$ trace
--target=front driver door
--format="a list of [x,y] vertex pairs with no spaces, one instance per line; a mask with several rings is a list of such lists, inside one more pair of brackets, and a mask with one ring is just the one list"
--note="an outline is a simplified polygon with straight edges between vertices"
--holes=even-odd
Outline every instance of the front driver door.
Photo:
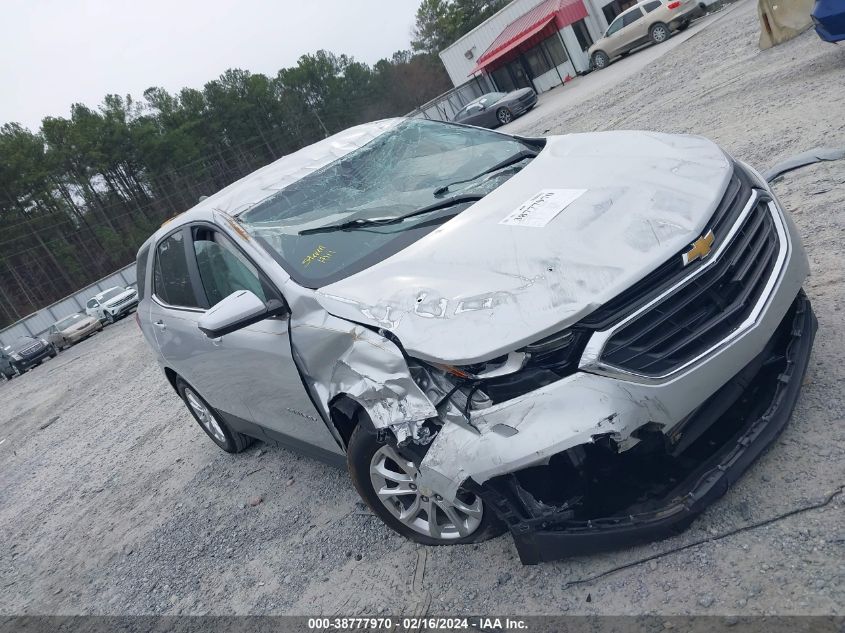
[[[310,399],[292,357],[289,335],[289,315],[267,319],[213,340],[206,338],[205,344],[210,349],[209,360],[217,377],[215,382],[237,391],[237,395],[244,399],[252,420],[272,439],[314,456],[334,461],[343,454]],[[197,225],[192,228],[193,252],[206,303],[209,308],[237,290],[249,290],[265,301],[272,298],[282,300],[281,295],[246,256],[223,234],[207,225]]]

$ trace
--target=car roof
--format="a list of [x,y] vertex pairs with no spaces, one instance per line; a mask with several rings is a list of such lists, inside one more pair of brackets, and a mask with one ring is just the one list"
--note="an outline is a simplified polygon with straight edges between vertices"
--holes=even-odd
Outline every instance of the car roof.
[[654,0],[643,0],[621,12],[611,21],[613,21],[626,14],[633,11],[634,9],[641,8],[645,4]]
[[391,118],[354,126],[285,156],[251,173],[201,201],[193,207],[163,224],[140,248],[139,252],[177,227],[187,223],[203,220],[212,221],[216,211],[236,217],[265,199],[306,176],[368,143],[405,120],[401,118]]

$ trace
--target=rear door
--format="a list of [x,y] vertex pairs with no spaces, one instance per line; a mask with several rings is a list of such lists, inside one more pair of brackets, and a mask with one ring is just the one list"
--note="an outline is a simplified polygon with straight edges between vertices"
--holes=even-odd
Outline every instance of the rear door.
[[[289,334],[289,314],[273,317],[213,340],[205,338],[203,349],[207,349],[208,362],[215,370],[207,372],[209,384],[232,399],[236,397],[243,399],[249,418],[260,426],[268,437],[319,457],[343,454],[310,399],[292,355]],[[249,290],[266,302],[271,299],[284,300],[281,294],[246,255],[226,236],[210,225],[200,224],[191,228],[192,245],[191,249],[201,286],[200,290],[202,305],[209,308],[236,291]]]
[[641,8],[637,6],[629,10],[620,16],[622,19],[622,27],[619,33],[619,53],[624,52],[636,46],[644,41],[647,35],[646,21],[643,18],[643,12]]

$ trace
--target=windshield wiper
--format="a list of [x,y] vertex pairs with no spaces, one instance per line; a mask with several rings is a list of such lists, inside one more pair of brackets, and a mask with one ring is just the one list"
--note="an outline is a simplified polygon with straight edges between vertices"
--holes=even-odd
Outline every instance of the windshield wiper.
[[410,218],[425,214],[467,202],[474,202],[483,198],[484,194],[474,194],[454,197],[421,208],[415,211],[402,215],[383,218],[360,218],[337,224],[333,224],[301,230],[298,234],[299,236],[318,233],[348,230],[353,230],[364,227],[389,225],[400,223]]
[[433,195],[438,196],[448,192],[452,186],[473,181],[484,176],[517,163],[528,158],[536,158],[537,152],[527,150],[523,150],[497,163],[483,171],[469,178],[458,180],[442,186],[434,190]]

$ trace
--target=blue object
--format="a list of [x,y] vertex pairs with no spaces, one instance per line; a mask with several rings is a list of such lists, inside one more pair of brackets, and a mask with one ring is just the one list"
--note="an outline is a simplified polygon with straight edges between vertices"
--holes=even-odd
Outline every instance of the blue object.
[[845,40],[845,0],[817,0],[811,15],[814,23],[815,29],[820,38],[829,42],[836,42]]

